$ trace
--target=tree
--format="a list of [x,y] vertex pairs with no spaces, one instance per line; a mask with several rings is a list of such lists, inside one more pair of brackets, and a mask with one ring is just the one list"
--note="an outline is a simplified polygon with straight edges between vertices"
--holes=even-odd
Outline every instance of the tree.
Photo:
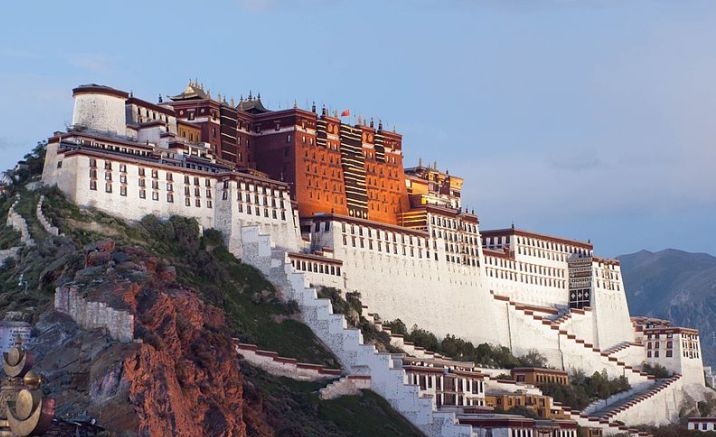
[[520,365],[526,367],[534,367],[543,368],[547,366],[547,358],[536,349],[529,349],[527,353],[519,358]]

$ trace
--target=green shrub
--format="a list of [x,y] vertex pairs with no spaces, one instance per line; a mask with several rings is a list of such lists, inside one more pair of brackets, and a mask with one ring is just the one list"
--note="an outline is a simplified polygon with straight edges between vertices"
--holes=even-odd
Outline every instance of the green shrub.
[[611,380],[605,372],[594,372],[591,377],[587,377],[582,371],[572,372],[569,385],[564,385],[556,383],[543,383],[538,385],[544,394],[553,397],[555,401],[560,402],[580,411],[593,401],[599,399],[606,399],[613,395],[630,389],[631,387],[626,377],[622,376]]
[[670,372],[663,366],[659,364],[650,365],[649,363],[642,363],[642,371],[655,376],[655,377],[660,379],[664,378],[668,378],[674,375]]
[[390,329],[392,333],[402,335],[404,340],[429,350],[457,360],[470,361],[487,366],[504,368],[525,367],[545,367],[547,362],[546,358],[536,350],[531,350],[523,357],[515,357],[509,349],[503,346],[491,345],[487,343],[483,343],[475,347],[473,343],[449,334],[440,340],[432,333],[415,325],[408,331],[403,321],[397,318],[396,320],[383,322],[383,325]]

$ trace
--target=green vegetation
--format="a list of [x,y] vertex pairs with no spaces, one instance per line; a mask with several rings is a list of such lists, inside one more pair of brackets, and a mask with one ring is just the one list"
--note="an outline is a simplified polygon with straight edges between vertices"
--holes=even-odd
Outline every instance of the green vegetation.
[[390,344],[390,337],[386,332],[378,331],[373,323],[366,319],[362,314],[363,307],[360,298],[360,293],[355,292],[346,294],[345,300],[341,295],[341,291],[332,287],[320,287],[317,291],[318,297],[330,299],[334,314],[343,314],[347,321],[348,325],[361,330],[365,344],[373,344],[380,352],[401,352],[396,348]]
[[[332,400],[320,400],[317,391],[325,383],[294,381],[286,378],[276,377],[249,366],[242,366],[242,372],[249,383],[243,396],[251,401],[262,400],[265,417],[278,436],[362,436],[366,437],[383,436],[422,436],[421,432],[415,428],[405,419],[393,410],[385,400],[371,391],[364,391],[358,396],[345,396]],[[248,436],[256,434],[255,430],[247,429]]]
[[504,413],[517,415],[529,418],[541,420],[543,418],[539,416],[536,412],[526,407],[526,406],[519,405],[511,408],[507,410],[505,410],[500,407],[496,407],[494,411],[496,413],[500,413],[500,414]]
[[632,387],[624,376],[614,379],[610,379],[604,370],[602,373],[596,372],[589,378],[582,371],[572,373],[569,386],[556,383],[551,383],[537,384],[544,394],[553,397],[554,400],[570,407],[574,409],[581,410],[595,400],[600,399],[605,399],[617,393],[628,390]]
[[47,143],[46,141],[39,141],[31,152],[25,155],[22,161],[18,163],[18,169],[8,170],[4,172],[4,178],[12,192],[16,191],[34,178],[38,178],[42,173]]
[[483,343],[475,347],[471,342],[458,338],[453,335],[448,335],[440,341],[434,334],[415,325],[409,332],[405,324],[399,319],[383,323],[390,328],[392,333],[402,335],[404,340],[429,350],[457,360],[470,361],[486,366],[501,368],[530,367],[546,367],[547,361],[545,357],[536,350],[531,350],[524,356],[516,358],[507,347]]
[[[176,267],[177,281],[196,289],[205,301],[223,309],[229,329],[239,339],[299,360],[338,367],[337,361],[308,328],[296,319],[297,302],[282,303],[275,289],[259,271],[235,258],[227,249],[219,232],[210,229],[201,234],[195,220],[178,217],[162,220],[149,216],[137,223],[129,223],[90,208],[79,208],[67,200],[56,188],[28,191],[24,184],[37,178],[41,172],[44,147],[38,147],[19,170],[6,173],[10,181],[9,190],[0,197],[0,219],[5,217],[17,194],[21,199],[16,209],[26,220],[37,245],[23,248],[17,259],[9,259],[0,269],[0,319],[9,311],[18,311],[31,323],[43,312],[51,307],[55,287],[74,279],[75,273],[84,267],[83,246],[111,237],[118,245],[139,247]],[[372,392],[326,401],[320,399],[317,392],[326,382],[301,382],[269,375],[259,369],[246,365],[241,367],[247,382],[244,386],[244,397],[262,405],[264,418],[248,421],[248,435],[254,434],[252,426],[261,426],[261,420],[268,420],[277,435],[287,436],[312,435],[357,436],[391,435],[398,436],[420,436],[420,432],[391,408],[388,403]],[[37,201],[42,193],[46,195],[43,212],[65,235],[61,237],[50,237],[39,225],[35,216]],[[10,247],[19,242],[19,235],[9,228],[0,227],[0,248]],[[358,326],[369,324],[360,314],[362,307],[357,296],[349,296],[347,304],[358,313]]]
[[672,372],[668,371],[665,367],[659,364],[650,365],[649,363],[642,363],[642,371],[652,375],[659,379],[668,378],[673,376]]
[[11,227],[3,225],[0,225],[0,250],[8,249],[14,247],[20,246],[20,233],[15,230]]
[[[313,334],[307,326],[293,319],[295,307],[290,307],[280,300],[273,285],[257,270],[234,257],[224,245],[220,233],[210,229],[200,235],[197,220],[174,216],[164,222],[153,216],[145,216],[138,225],[131,226],[95,211],[86,212],[74,221],[88,222],[87,218],[96,218],[101,225],[117,229],[117,238],[124,234],[134,245],[140,245],[170,262],[176,268],[178,281],[197,289],[205,301],[224,310],[228,327],[241,342],[257,343],[261,347],[298,360],[338,367],[338,363],[332,355]],[[57,198],[53,197],[47,208],[58,218],[64,216],[60,211],[53,211]],[[85,231],[80,227],[74,227],[80,229],[79,241],[93,236],[94,231]]]

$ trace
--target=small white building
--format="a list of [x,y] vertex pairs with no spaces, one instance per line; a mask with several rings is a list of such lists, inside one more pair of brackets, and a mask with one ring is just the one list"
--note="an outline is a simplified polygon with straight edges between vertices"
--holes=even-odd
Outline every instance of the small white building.
[[692,417],[688,419],[688,429],[698,431],[704,432],[709,431],[716,431],[716,417]]
[[646,362],[652,365],[662,365],[669,371],[683,375],[685,382],[704,385],[704,371],[698,329],[670,326],[665,320],[662,324],[647,323],[645,326],[637,327],[637,334],[640,341],[645,347],[646,353]]
[[458,414],[458,419],[461,424],[468,424],[472,426],[474,435],[481,437],[577,437],[577,426],[576,422],[569,420],[537,420],[520,416],[507,414]]

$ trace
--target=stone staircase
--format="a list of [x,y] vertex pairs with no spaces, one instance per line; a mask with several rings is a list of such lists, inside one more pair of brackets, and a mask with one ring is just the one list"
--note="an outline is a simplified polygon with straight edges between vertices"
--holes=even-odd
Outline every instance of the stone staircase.
[[611,355],[615,355],[622,351],[627,349],[627,348],[635,346],[639,347],[643,347],[640,344],[632,342],[621,342],[609,348],[603,350],[604,353],[611,356]]
[[455,412],[441,412],[433,409],[433,399],[428,396],[419,396],[419,386],[406,383],[407,378],[400,362],[388,353],[381,353],[372,345],[365,345],[360,330],[349,327],[343,315],[333,313],[330,300],[318,298],[315,288],[308,287],[303,273],[294,270],[288,258],[288,251],[272,246],[270,236],[260,232],[258,226],[243,226],[241,231],[242,245],[241,260],[253,265],[263,272],[282,294],[284,299],[296,301],[301,310],[302,321],[311,328],[315,335],[329,348],[342,364],[345,374],[370,376],[372,389],[388,401],[392,407],[428,436],[461,436],[468,437],[473,435],[472,426],[459,424]]
[[601,430],[603,435],[607,436],[619,434],[624,434],[630,437],[652,437],[652,434],[614,422],[610,422],[585,415],[577,410],[572,410],[565,406],[560,406],[570,419],[575,421],[579,426],[587,428],[597,428]]
[[551,335],[559,337],[560,343],[564,348],[570,347],[572,350],[581,354],[588,354],[596,364],[594,369],[582,369],[590,372],[595,371],[599,371],[603,368],[611,369],[612,374],[624,375],[632,385],[643,385],[655,379],[655,377],[639,370],[600,350],[592,344],[561,328],[559,324],[547,317],[535,313],[535,310],[527,309],[525,306],[513,301],[509,297],[498,295],[493,293],[493,298],[497,300],[507,302],[509,306],[516,313],[520,315],[522,319],[534,327],[542,325],[542,330],[546,336],[550,336],[549,332],[552,331]]
[[557,318],[552,321],[556,324],[556,325],[561,326],[566,322],[571,319],[573,313],[569,312],[565,312]]
[[[576,422],[581,426],[601,429],[604,435],[625,434],[631,437],[649,437],[651,434],[613,422],[606,418],[593,415],[587,413],[588,407],[583,411],[575,410],[558,402],[552,402],[556,410],[561,411],[568,417]],[[437,358],[450,359],[439,354],[414,345],[403,340],[403,335],[393,334],[389,328],[383,325],[378,315],[374,313],[367,313],[368,320],[372,322],[378,331],[387,332],[391,337],[391,345],[401,348],[406,354],[418,358]],[[486,375],[486,384],[503,391],[510,392],[521,390],[529,393],[542,395],[541,390],[533,385],[525,384],[518,384],[513,381],[496,380]],[[658,387],[649,390],[640,392],[636,390],[629,393],[627,401],[640,400],[635,403],[626,402],[615,405],[613,411],[618,413],[626,409],[619,405],[634,406],[640,401],[651,397],[649,393],[660,391]],[[540,311],[534,307],[527,305],[515,304],[523,311],[544,313],[546,317],[554,314],[550,311]],[[572,317],[569,311],[551,319],[554,324],[559,324]],[[595,401],[596,404],[603,401]]]
[[602,409],[594,411],[588,415],[591,418],[596,418],[600,421],[610,421],[617,420],[617,416],[621,415],[631,409],[638,408],[645,402],[653,398],[681,381],[682,375],[676,374],[669,378],[657,381],[649,390],[640,393],[635,396],[626,398],[610,404],[606,407]]
[[319,394],[320,398],[325,400],[334,399],[341,396],[350,395],[358,395],[362,389],[371,389],[371,378],[367,375],[347,375],[331,383],[325,387],[319,390]]

